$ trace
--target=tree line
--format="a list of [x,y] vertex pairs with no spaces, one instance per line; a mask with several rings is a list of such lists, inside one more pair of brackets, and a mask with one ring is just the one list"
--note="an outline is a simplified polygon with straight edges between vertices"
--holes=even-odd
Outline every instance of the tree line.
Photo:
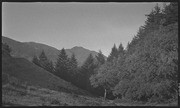
[[85,61],[82,66],[78,66],[78,63],[76,58],[74,54],[72,54],[70,58],[68,56],[64,48],[62,48],[59,53],[56,63],[53,65],[52,61],[49,60],[45,54],[44,49],[39,56],[40,57],[35,56],[33,57],[32,62],[37,65],[41,67],[55,75],[83,89],[90,91],[95,91],[93,87],[91,86],[90,81],[89,79],[91,75],[95,73],[96,68],[103,64],[105,61],[104,55],[103,55],[101,51],[99,51],[98,55],[94,58],[91,53],[89,55]]

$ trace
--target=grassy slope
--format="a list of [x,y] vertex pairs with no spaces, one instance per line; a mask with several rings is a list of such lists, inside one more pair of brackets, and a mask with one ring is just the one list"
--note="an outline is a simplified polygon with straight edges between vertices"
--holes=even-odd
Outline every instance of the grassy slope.
[[2,55],[2,72],[10,75],[16,77],[16,78],[29,83],[32,85],[40,86],[41,87],[50,89],[55,90],[59,90],[69,92],[73,92],[77,94],[83,94],[90,95],[89,93],[81,89],[80,89],[73,85],[68,82],[65,81],[59,78],[45,70],[35,65],[27,60],[23,58],[14,58]]
[[103,99],[90,97],[89,96],[85,96],[68,93],[62,92],[58,92],[56,91],[43,88],[41,88],[33,86],[25,86],[19,83],[16,85],[11,82],[12,83],[7,83],[2,86],[2,105],[5,106],[96,106],[107,105],[111,105],[113,104],[109,104],[108,101],[104,101]]

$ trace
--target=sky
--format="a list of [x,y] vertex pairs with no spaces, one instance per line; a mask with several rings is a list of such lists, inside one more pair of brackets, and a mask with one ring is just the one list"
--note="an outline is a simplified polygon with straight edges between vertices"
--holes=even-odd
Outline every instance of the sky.
[[[61,3],[49,2],[43,3],[39,2],[25,3],[18,3],[2,2],[2,35],[18,41],[25,42],[36,42],[45,44],[56,48],[60,50],[61,48],[69,49],[75,46],[81,46],[87,49],[97,51],[101,50],[104,55],[108,56],[114,44],[118,47],[121,42],[126,49],[127,43],[131,41],[134,35],[136,35],[138,30],[140,26],[144,25],[146,18],[145,14],[149,14],[157,3],[158,2],[141,2],[115,3],[111,2],[97,3],[81,3],[73,2]],[[158,3],[162,8],[163,4],[162,3]]]

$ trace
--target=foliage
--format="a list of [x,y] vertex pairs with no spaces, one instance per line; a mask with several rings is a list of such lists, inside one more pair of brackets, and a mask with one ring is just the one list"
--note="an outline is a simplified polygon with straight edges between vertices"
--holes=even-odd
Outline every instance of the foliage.
[[113,69],[116,69],[114,68],[113,68],[112,63],[106,62],[108,63],[106,63],[99,68],[98,73],[99,74],[95,74],[97,75],[91,77],[90,80],[91,78],[91,82],[94,87],[102,86],[107,89],[110,89],[112,85],[114,85],[115,80],[117,75],[117,71]]

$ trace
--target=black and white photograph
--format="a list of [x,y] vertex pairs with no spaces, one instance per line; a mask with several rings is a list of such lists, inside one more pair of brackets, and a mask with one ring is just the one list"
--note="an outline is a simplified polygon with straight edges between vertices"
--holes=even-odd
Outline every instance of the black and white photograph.
[[2,50],[2,59],[1,63],[2,69],[2,107],[11,106],[123,106],[172,106],[178,107],[178,100],[180,89],[180,84],[178,81],[178,2],[2,2]]

